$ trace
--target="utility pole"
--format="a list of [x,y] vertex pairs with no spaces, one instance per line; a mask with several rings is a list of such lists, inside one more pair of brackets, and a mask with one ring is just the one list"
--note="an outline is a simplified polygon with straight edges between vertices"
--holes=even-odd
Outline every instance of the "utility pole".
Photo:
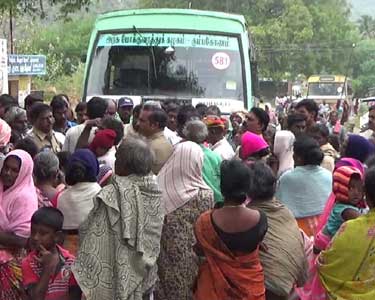
[[[353,42],[351,52],[350,54],[348,63],[344,80],[340,97],[340,105],[343,105],[343,108],[345,108],[345,104],[348,94],[347,93],[348,89],[347,85],[349,73],[349,71],[351,64],[352,59],[354,52],[355,47],[356,49],[356,44],[354,43]],[[344,112],[346,111],[344,110],[341,120],[341,124],[344,124],[347,120],[348,122],[351,112],[351,110],[353,106],[353,99],[349,99],[351,100],[350,102],[352,103],[346,103],[348,105],[349,105],[348,111]],[[344,103],[341,103],[344,94],[345,92],[346,99],[344,99]]]
[[13,36],[13,13],[12,6],[10,6],[9,13],[9,21],[10,37],[10,53],[12,54],[14,53]]
[[349,71],[351,64],[352,59],[354,52],[355,47],[356,49],[356,44],[354,43],[353,42],[351,52],[350,54],[348,63],[345,75],[344,82],[343,87],[342,85],[342,90],[340,98],[341,101],[344,94],[344,93],[347,94],[347,80],[349,75]]

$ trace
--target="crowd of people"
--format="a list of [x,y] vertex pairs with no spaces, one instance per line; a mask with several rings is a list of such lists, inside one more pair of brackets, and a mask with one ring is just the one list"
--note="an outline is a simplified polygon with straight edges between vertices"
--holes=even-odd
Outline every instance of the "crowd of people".
[[[195,107],[172,102],[151,101],[134,106],[132,99],[125,97],[115,101],[96,97],[73,108],[67,95],[55,95],[49,104],[32,95],[26,97],[24,109],[9,95],[0,95],[0,300],[116,299],[201,300],[286,300],[375,299],[375,148],[373,134],[355,135],[345,130],[345,121],[338,110],[330,110],[328,122],[319,118],[319,106],[312,100],[303,100],[288,110],[287,114],[277,118],[271,110],[258,107],[232,113],[229,118],[222,116],[219,107],[199,104]],[[370,110],[369,131],[375,130],[375,106]]]

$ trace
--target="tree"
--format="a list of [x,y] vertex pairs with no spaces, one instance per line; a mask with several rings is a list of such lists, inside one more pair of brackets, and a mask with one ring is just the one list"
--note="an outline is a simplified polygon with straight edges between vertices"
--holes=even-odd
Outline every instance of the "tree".
[[51,6],[56,5],[59,7],[60,17],[67,17],[71,13],[84,7],[88,8],[87,7],[91,4],[92,0],[0,0],[0,11],[2,14],[11,11],[13,15],[23,14],[28,13],[26,14],[37,15],[43,18],[46,16],[46,6]]
[[17,52],[22,53],[43,54],[47,56],[47,74],[44,80],[53,81],[60,76],[65,75],[70,75],[74,73],[80,63],[81,57],[87,49],[94,22],[94,18],[85,18],[77,18],[68,22],[59,21],[49,26],[38,25],[34,24],[26,37],[18,42]]
[[270,18],[264,23],[250,28],[255,40],[256,45],[258,49],[258,59],[262,77],[272,78],[276,80],[285,79],[288,77],[294,77],[305,71],[308,66],[308,61],[306,61],[306,54],[304,50],[301,46],[307,43],[311,40],[313,35],[312,24],[312,19],[310,13],[300,0],[294,1],[288,0],[284,2],[283,9],[280,16],[274,18]]
[[[134,8],[137,4],[136,0],[95,0],[88,6],[84,7],[88,9],[78,9],[67,16],[63,15],[60,9],[61,3],[54,5],[49,1],[44,0],[44,10],[46,14],[44,18],[39,18],[41,10],[33,12],[27,11],[22,11],[22,15],[17,15],[14,22],[15,32],[15,53],[24,54],[42,54],[47,56],[47,75],[39,77],[33,77],[33,89],[41,90],[45,91],[45,99],[50,99],[55,93],[67,93],[72,101],[79,101],[82,95],[85,65],[81,61],[82,56],[86,54],[96,15],[109,10]],[[2,27],[4,37],[9,37],[9,21],[8,16],[5,12],[0,18],[4,20]]]
[[367,15],[363,15],[358,21],[359,29],[360,32],[362,37],[365,38],[375,38],[375,21],[371,16]]
[[[314,35],[312,40],[315,62],[314,73],[321,73],[324,71],[333,74],[337,73],[347,75],[349,60],[352,50],[353,43],[357,43],[359,40],[358,32],[355,26],[350,20],[350,7],[346,0],[304,0],[311,14],[313,21]],[[309,76],[310,74],[304,73]]]
[[369,88],[375,87],[375,39],[367,39],[360,42],[357,46],[355,53],[355,65],[353,73],[355,79],[353,82],[353,86],[357,97],[365,97],[369,90]]

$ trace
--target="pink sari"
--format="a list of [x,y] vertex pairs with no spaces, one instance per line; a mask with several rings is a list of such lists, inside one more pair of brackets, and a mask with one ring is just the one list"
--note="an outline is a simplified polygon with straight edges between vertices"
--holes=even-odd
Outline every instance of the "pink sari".
[[326,296],[325,291],[321,284],[318,272],[317,271],[317,260],[319,256],[314,254],[313,250],[314,244],[321,249],[326,249],[331,241],[331,237],[325,235],[322,230],[327,222],[330,214],[332,210],[335,203],[335,196],[332,192],[327,202],[323,213],[320,217],[315,238],[309,238],[303,233],[305,247],[305,251],[309,266],[308,272],[309,276],[307,281],[304,286],[300,288],[296,288],[296,292],[300,299],[301,300],[326,300]]
[[[6,156],[5,160],[11,156],[15,156],[20,159],[21,165],[18,177],[13,185],[4,192],[2,182],[0,179],[0,232],[10,232],[20,237],[28,238],[30,234],[30,223],[32,215],[38,208],[38,199],[32,176],[33,168],[33,161],[30,155],[26,152],[22,150],[14,150]],[[8,261],[13,258],[9,250],[1,250],[1,244],[0,246],[0,263]]]
[[[32,175],[33,169],[33,160],[29,154],[22,150],[16,150],[11,152],[6,156],[5,160],[11,156],[16,156],[21,162],[20,170],[17,178],[14,184],[5,191],[1,179],[0,182],[0,232],[9,232],[24,238],[28,238],[30,234],[30,223],[32,215],[38,208],[38,201]],[[24,293],[21,282],[22,280],[22,275],[20,266],[20,262],[23,257],[23,249],[11,249],[4,246],[0,245],[0,300],[17,300],[24,299]]]

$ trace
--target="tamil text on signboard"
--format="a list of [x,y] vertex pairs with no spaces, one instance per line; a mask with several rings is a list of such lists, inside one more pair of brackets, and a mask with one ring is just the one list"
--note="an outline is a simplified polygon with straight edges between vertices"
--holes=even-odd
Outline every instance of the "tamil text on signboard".
[[8,74],[12,76],[23,75],[46,75],[46,56],[42,55],[8,55]]

